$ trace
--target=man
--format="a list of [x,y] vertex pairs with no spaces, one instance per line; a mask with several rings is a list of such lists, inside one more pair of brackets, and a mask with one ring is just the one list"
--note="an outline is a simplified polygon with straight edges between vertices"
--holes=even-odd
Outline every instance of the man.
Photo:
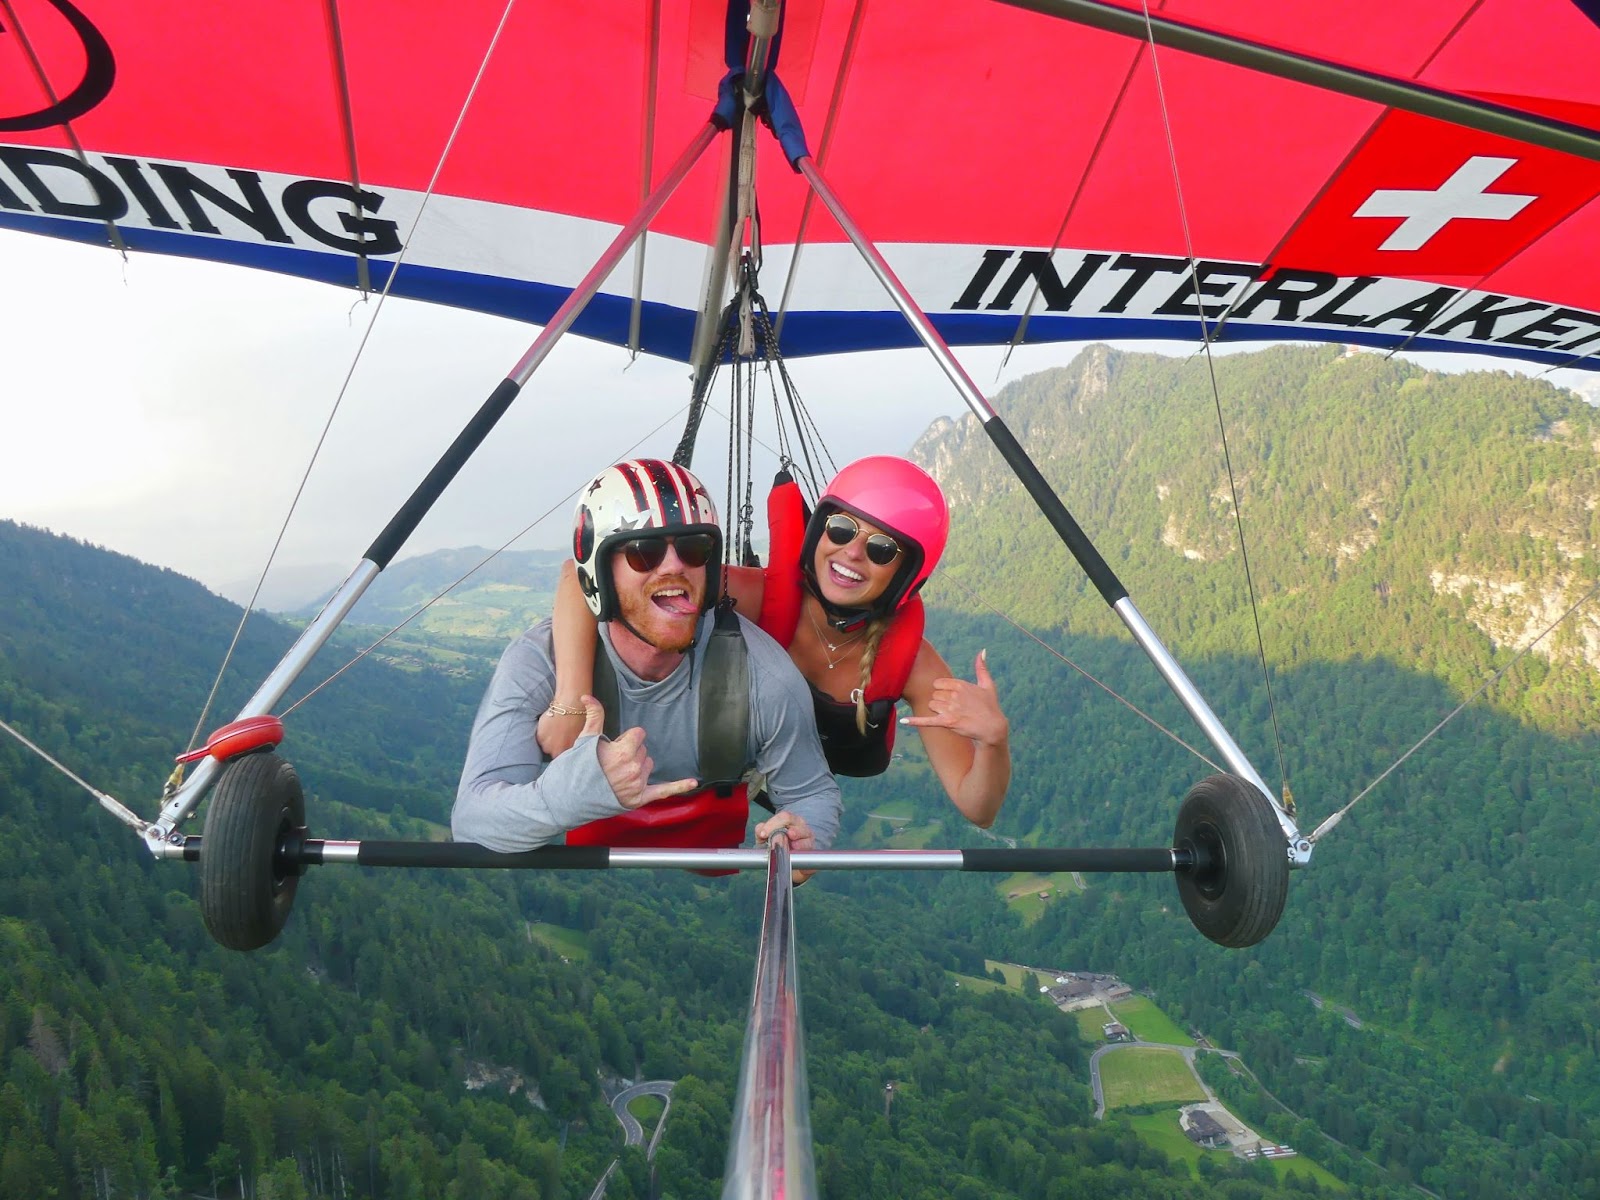
[[[541,621],[506,649],[477,715],[452,816],[453,836],[503,852],[537,848],[571,831],[570,841],[614,845],[736,845],[743,835],[746,807],[743,789],[731,780],[704,780],[701,757],[742,764],[762,776],[776,814],[756,827],[758,842],[783,829],[796,850],[829,847],[838,829],[842,798],[821,751],[807,685],[782,648],[752,623],[728,613],[713,617],[720,582],[722,539],[711,497],[692,473],[674,463],[636,459],[607,468],[587,486],[575,516],[574,553],[580,585],[601,626],[601,651],[615,674],[618,737],[600,736],[607,713],[594,695],[583,696],[586,723],[577,743],[551,761],[535,741],[538,717],[553,705],[556,684],[550,620]],[[742,636],[748,696],[747,715],[728,720],[702,703],[702,691],[715,696],[718,682],[705,671],[713,640]],[[742,745],[728,750],[711,739],[746,724]],[[714,677],[725,660],[712,656]]]

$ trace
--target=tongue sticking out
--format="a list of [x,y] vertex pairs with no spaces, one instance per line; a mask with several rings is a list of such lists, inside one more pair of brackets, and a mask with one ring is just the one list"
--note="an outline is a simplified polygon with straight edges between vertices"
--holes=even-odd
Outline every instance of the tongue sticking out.
[[652,597],[653,603],[665,612],[678,616],[697,616],[697,607],[686,592],[659,592]]

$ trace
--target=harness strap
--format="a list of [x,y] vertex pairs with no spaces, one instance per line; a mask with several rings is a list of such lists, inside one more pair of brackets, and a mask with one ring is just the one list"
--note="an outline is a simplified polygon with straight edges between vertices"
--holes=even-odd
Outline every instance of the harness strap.
[[[748,754],[750,723],[748,650],[737,617],[731,607],[718,607],[703,660],[698,701],[697,761],[703,786],[729,795],[750,764]],[[592,684],[594,697],[605,707],[604,734],[609,739],[620,735],[620,688],[615,668],[603,646],[596,655]]]
[[603,644],[599,644],[595,655],[592,684],[593,694],[603,707],[604,711],[603,735],[610,740],[620,735],[620,689],[615,669]]
[[748,751],[750,723],[748,650],[733,607],[717,607],[713,627],[705,653],[699,691],[698,761],[704,786],[715,789],[725,795],[739,782],[749,763]]

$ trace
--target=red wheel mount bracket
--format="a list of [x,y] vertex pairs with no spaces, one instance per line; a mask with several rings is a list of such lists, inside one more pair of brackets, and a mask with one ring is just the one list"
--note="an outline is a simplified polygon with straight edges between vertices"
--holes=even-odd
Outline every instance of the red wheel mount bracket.
[[187,763],[209,756],[225,761],[256,750],[273,747],[281,743],[284,737],[284,723],[278,716],[262,715],[239,719],[215,730],[204,746],[178,756],[176,762]]

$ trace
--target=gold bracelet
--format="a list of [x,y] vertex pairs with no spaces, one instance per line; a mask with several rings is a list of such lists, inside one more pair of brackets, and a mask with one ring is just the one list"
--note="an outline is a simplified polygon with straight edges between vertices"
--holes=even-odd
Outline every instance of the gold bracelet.
[[562,716],[582,716],[586,714],[586,709],[581,705],[576,707],[563,704],[559,702],[552,702],[545,711],[547,715]]

